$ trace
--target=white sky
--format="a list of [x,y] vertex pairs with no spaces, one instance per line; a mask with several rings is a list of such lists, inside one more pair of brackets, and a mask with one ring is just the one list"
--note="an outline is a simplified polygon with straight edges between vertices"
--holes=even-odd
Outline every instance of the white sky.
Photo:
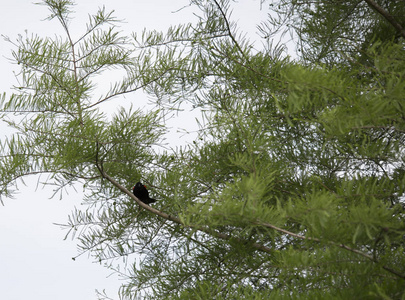
[[[107,278],[111,272],[84,255],[73,262],[71,258],[77,254],[75,241],[63,240],[65,232],[52,223],[66,223],[68,215],[74,207],[80,205],[81,195],[73,191],[61,200],[49,198],[53,192],[40,188],[36,189],[36,178],[27,178],[25,187],[20,181],[19,193],[15,199],[5,199],[5,206],[0,206],[0,299],[13,300],[39,299],[46,300],[97,299],[94,289],[105,290],[110,297],[118,299],[117,293],[120,283],[115,274]],[[122,30],[129,35],[131,31],[141,32],[143,28],[164,30],[170,25],[185,22],[192,16],[189,8],[174,14],[171,13],[188,4],[188,0],[80,0],[78,5],[74,8],[76,19],[71,21],[71,29],[78,34],[82,32],[88,15],[96,12],[98,7],[105,5],[107,11],[115,10],[115,16],[126,21],[122,26]],[[0,33],[13,39],[26,30],[30,33],[52,36],[64,34],[56,21],[42,21],[49,15],[46,7],[32,4],[32,0],[17,0],[15,1],[3,1],[0,17]],[[11,57],[11,45],[0,39],[0,92],[9,92],[9,88],[16,82],[12,72],[17,69],[5,57]],[[235,10],[233,16],[240,15],[239,21],[241,26],[254,33],[260,4],[260,0],[244,0],[240,10]],[[128,97],[116,101],[113,106],[120,106],[119,101],[131,101],[135,107],[145,107],[148,100]],[[0,138],[7,130],[4,123],[0,123]],[[188,114],[189,118],[186,122],[193,122],[194,115]],[[183,116],[181,126],[185,126]]]

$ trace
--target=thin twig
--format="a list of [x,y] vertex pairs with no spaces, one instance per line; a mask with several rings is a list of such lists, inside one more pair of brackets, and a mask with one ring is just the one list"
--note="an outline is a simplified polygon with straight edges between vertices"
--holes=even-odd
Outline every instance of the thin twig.
[[239,51],[246,61],[248,61],[248,59],[233,35],[231,31],[231,28],[226,15],[222,8],[216,0],[213,0],[215,3],[224,19],[228,34],[231,39]]

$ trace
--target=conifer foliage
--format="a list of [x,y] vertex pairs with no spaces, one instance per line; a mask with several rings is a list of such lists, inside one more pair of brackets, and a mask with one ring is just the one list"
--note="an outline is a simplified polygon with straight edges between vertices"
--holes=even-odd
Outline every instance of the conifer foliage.
[[[222,0],[194,0],[190,3],[199,10],[197,22],[170,27],[165,33],[144,31],[141,35],[121,36],[116,29],[117,18],[102,8],[92,16],[83,35],[74,40],[69,29],[74,7],[72,1],[44,0],[51,13],[49,19],[57,19],[65,31],[65,37],[51,38],[34,35],[12,40],[14,60],[22,67],[14,95],[1,97],[1,120],[7,123],[16,133],[1,142],[0,175],[0,200],[6,204],[18,180],[31,174],[48,174],[47,183],[55,184],[57,193],[72,185],[83,185],[87,210],[73,212],[66,227],[77,238],[81,253],[87,252],[120,274],[125,281],[120,292],[124,299],[234,299],[402,299],[405,295],[405,59],[405,3],[401,1],[370,0],[262,1],[261,7],[270,11],[268,22],[258,24],[264,47],[259,49],[245,38],[231,16],[233,2]],[[167,131],[164,117],[167,111],[185,105],[201,109],[203,118],[197,139],[185,148],[167,150],[160,146]],[[117,109],[112,117],[102,111],[103,106],[139,90],[148,93],[160,110],[150,111],[128,108]],[[286,55],[283,47],[275,47],[270,41],[284,31],[291,33],[299,56],[294,60]],[[160,199],[150,207],[132,195],[131,187],[140,179],[147,184],[154,198]],[[97,80],[112,70],[124,75],[105,94],[95,95]]]

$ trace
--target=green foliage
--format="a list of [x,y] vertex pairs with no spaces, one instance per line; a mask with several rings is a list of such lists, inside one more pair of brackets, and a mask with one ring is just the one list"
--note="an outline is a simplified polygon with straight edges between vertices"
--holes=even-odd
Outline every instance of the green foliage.
[[[50,19],[57,18],[66,32],[66,39],[34,36],[17,39],[13,58],[21,65],[20,85],[12,96],[1,98],[1,116],[17,133],[1,143],[3,155],[0,161],[0,197],[11,197],[16,180],[31,174],[50,173],[49,181],[61,189],[70,184],[84,184],[87,210],[73,213],[66,226],[72,235],[77,235],[81,253],[89,252],[125,278],[121,293],[122,298],[169,299],[399,299],[405,298],[404,211],[405,183],[404,40],[396,27],[402,20],[385,21],[403,10],[403,5],[394,6],[388,1],[381,1],[382,15],[364,1],[281,1],[270,7],[277,10],[279,19],[269,17],[272,24],[283,21],[297,34],[303,55],[294,61],[277,48],[256,49],[247,41],[236,37],[237,24],[230,21],[231,2],[227,1],[191,1],[200,11],[196,23],[170,27],[166,33],[144,31],[140,36],[122,37],[115,30],[115,17],[101,9],[92,17],[83,36],[74,42],[70,37],[68,23],[71,14],[70,1],[44,1],[51,11]],[[184,147],[170,150],[159,148],[166,132],[164,116],[173,109],[181,109],[189,103],[203,112],[198,139]],[[107,101],[141,89],[148,93],[161,109],[151,112],[121,107],[111,116],[100,111]],[[128,188],[140,178],[152,186],[152,194],[159,201],[151,208],[137,203]],[[104,94],[97,96],[96,77],[116,67],[124,76]],[[260,30],[265,38],[271,36],[270,25],[262,24]],[[387,28],[387,36],[380,35]]]

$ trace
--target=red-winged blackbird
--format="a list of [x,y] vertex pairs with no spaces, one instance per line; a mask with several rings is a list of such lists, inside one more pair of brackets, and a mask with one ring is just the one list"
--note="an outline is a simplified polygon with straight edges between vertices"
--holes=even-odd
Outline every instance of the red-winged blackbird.
[[144,186],[141,182],[137,182],[133,188],[133,194],[140,200],[144,203],[148,205],[151,203],[157,202],[156,201],[156,200],[149,197],[149,193],[145,185]]

